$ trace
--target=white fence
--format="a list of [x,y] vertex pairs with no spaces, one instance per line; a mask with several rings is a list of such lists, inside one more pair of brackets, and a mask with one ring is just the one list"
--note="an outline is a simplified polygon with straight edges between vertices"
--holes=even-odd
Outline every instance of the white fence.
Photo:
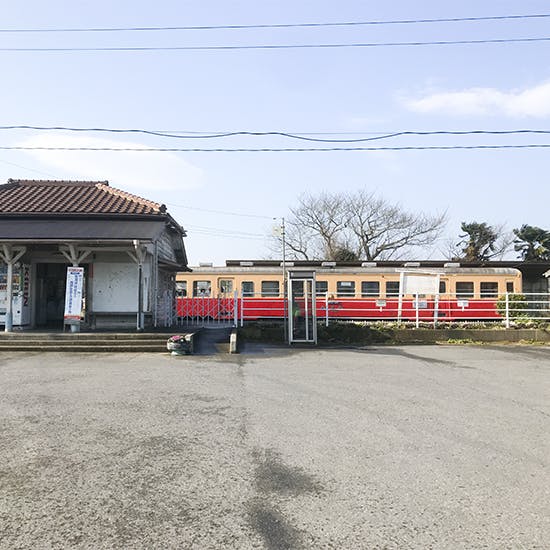
[[[368,322],[397,321],[412,323],[419,327],[421,323],[444,324],[455,322],[498,322],[508,327],[531,320],[550,321],[550,293],[535,293],[513,294],[507,293],[500,295],[482,296],[463,295],[409,296],[405,297],[393,296],[379,297],[375,296],[355,297],[343,295],[337,296],[323,294],[316,297],[316,310],[317,321],[328,325],[333,322],[355,320]],[[177,325],[226,326],[242,326],[245,322],[260,321],[282,322],[287,316],[288,304],[281,294],[266,295],[252,294],[239,295],[235,293],[232,297],[212,297],[179,298],[176,307]],[[298,297],[290,309],[299,315],[303,305]]]

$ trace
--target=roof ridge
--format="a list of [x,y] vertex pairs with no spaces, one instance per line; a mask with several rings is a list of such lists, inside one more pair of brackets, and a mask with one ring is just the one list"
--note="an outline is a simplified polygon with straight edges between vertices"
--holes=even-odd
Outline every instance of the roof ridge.
[[149,200],[139,196],[122,190],[117,188],[112,187],[101,182],[96,183],[96,187],[112,195],[120,197],[149,207],[159,211],[160,213],[164,213],[166,210],[166,206],[162,204]]
[[98,184],[109,186],[109,182],[106,180],[103,181],[99,180],[53,180],[31,179],[15,179],[9,178],[7,182],[8,185],[13,185],[30,186],[34,185],[45,186],[94,186]]

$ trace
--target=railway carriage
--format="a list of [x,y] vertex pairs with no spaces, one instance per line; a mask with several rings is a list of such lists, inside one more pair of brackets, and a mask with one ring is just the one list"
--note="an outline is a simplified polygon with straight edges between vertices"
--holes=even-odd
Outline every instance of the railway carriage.
[[[522,276],[518,269],[507,267],[478,267],[462,266],[457,263],[429,262],[367,262],[359,263],[313,262],[286,262],[286,268],[295,271],[304,270],[315,271],[316,311],[317,317],[343,320],[414,319],[450,321],[459,320],[497,320],[502,318],[495,305],[500,295],[522,293]],[[245,320],[284,319],[286,306],[282,262],[264,261],[227,261],[225,266],[216,267],[209,264],[201,264],[190,272],[177,274],[176,285],[178,290],[177,315],[183,318],[231,319],[237,316]],[[431,293],[406,293],[405,278],[411,276],[437,279],[437,285]]]

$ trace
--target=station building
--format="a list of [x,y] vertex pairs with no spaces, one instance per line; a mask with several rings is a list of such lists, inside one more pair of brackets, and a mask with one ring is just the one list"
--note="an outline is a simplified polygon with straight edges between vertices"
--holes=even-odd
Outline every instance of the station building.
[[7,330],[31,328],[64,329],[66,322],[65,299],[68,267],[83,267],[82,305],[78,327],[97,329],[145,328],[170,326],[174,320],[175,273],[188,270],[184,243],[185,231],[168,213],[165,206],[112,187],[105,181],[11,180],[0,186],[0,322]]

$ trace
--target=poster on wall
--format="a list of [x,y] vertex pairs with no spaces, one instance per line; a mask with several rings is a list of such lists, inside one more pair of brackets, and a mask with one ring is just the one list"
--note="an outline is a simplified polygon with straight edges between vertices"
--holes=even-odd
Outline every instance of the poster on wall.
[[64,320],[65,324],[76,324],[80,322],[82,306],[82,293],[84,273],[84,267],[67,267],[66,289],[65,298]]

